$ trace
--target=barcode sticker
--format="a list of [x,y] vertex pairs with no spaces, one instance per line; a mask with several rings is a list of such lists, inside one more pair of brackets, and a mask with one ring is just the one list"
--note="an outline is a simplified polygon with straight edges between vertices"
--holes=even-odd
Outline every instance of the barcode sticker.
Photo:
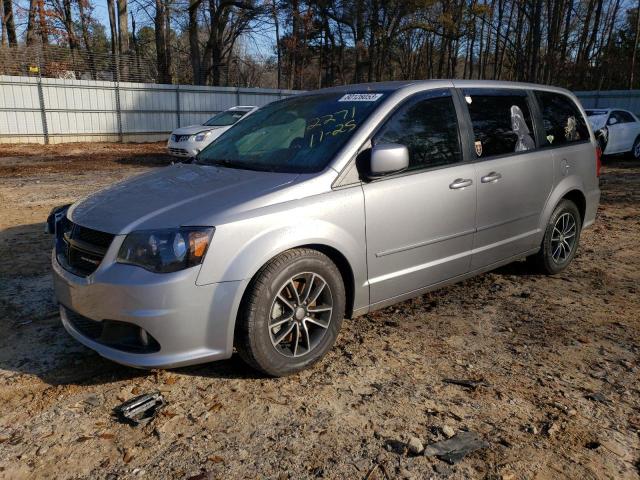
[[358,93],[354,94],[346,94],[337,101],[341,102],[374,102],[381,98],[384,94],[376,93]]

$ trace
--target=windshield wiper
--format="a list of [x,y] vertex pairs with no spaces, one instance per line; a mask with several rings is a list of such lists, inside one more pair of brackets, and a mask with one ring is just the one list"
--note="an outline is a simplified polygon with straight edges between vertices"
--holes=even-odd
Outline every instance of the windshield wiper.
[[206,162],[207,165],[219,166],[234,169],[238,169],[256,171],[261,170],[252,166],[240,163],[237,163],[233,161],[225,159],[216,159],[211,161]]

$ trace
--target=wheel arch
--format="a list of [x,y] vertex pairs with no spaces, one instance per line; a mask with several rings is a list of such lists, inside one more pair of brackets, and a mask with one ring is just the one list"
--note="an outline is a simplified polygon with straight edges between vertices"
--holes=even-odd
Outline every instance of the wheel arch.
[[[586,198],[583,192],[577,189],[573,189],[564,194],[560,199],[560,201],[566,199],[572,201],[577,207],[581,217],[581,224],[584,224],[585,215],[586,211]],[[557,201],[556,206],[558,202]]]
[[553,190],[549,196],[540,219],[539,230],[539,237],[537,241],[540,242],[550,218],[558,204],[564,199],[572,200],[577,206],[580,213],[582,222],[584,223],[587,202],[581,178],[576,175],[572,175],[562,179],[562,180]]
[[256,269],[243,291],[237,315],[240,315],[248,293],[255,280],[262,271],[265,266],[275,258],[284,253],[291,250],[306,248],[314,250],[324,254],[336,265],[342,278],[345,289],[345,318],[351,318],[353,314],[355,302],[355,279],[353,269],[347,257],[339,250],[333,246],[322,243],[302,243],[298,245],[283,249],[272,256]]

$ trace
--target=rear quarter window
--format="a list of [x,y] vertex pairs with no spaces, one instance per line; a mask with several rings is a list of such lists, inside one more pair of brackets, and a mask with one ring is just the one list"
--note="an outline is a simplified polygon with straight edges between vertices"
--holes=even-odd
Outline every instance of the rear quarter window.
[[589,140],[589,131],[587,127],[586,121],[574,101],[565,95],[557,93],[540,91],[536,91],[535,94],[541,109],[545,134],[542,144],[550,145],[554,146]]

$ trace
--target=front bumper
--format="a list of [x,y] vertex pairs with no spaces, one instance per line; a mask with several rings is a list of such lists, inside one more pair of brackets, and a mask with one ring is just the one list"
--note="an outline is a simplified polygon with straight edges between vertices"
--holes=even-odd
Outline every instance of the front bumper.
[[[212,361],[231,357],[233,349],[233,334],[236,316],[246,281],[228,282],[196,286],[197,267],[169,274],[155,274],[138,267],[107,262],[107,256],[96,272],[85,278],[77,276],[63,269],[53,255],[52,262],[55,295],[61,306],[62,325],[78,341],[108,359],[126,365],[143,368],[169,368]],[[149,353],[134,353],[91,338],[73,325],[68,310],[91,320],[125,322],[141,328],[159,343],[159,350]]]
[[181,158],[194,158],[198,154],[205,144],[204,142],[196,142],[192,140],[188,140],[177,142],[170,139],[167,144],[167,149],[170,155]]

